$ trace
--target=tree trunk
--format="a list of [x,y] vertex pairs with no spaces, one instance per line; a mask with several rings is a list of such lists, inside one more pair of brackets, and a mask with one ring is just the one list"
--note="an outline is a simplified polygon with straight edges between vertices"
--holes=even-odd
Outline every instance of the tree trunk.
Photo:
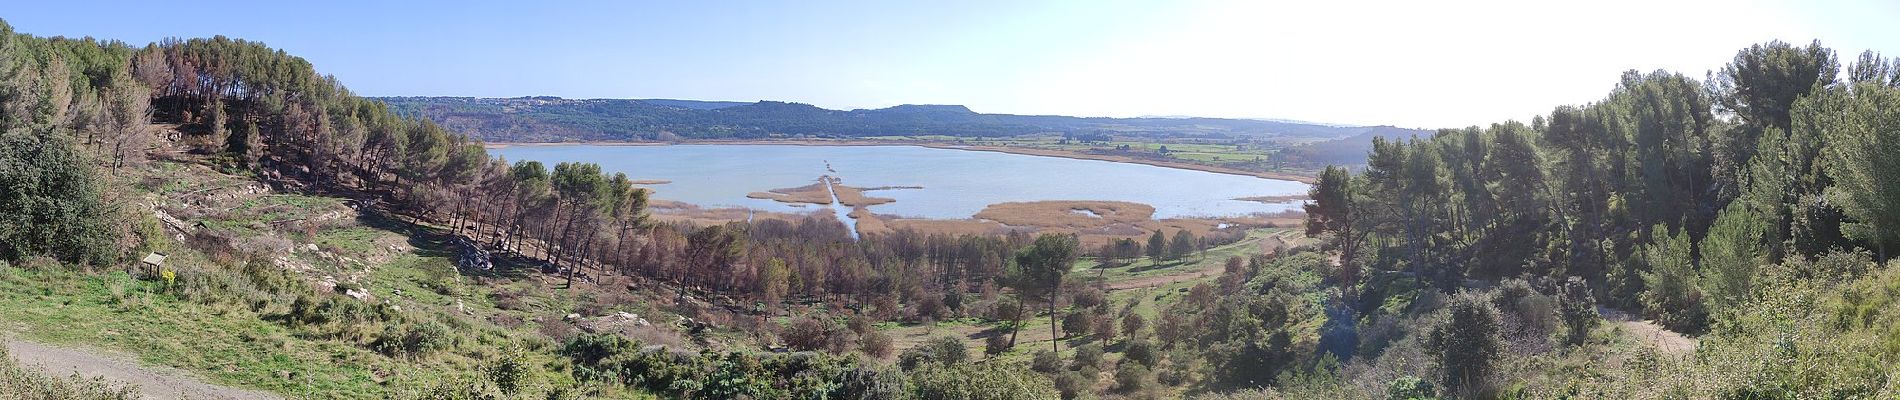
[[1052,340],[1051,338],[1052,351],[1059,352],[1059,341],[1060,337],[1058,331],[1057,317],[1055,308],[1058,296],[1056,292],[1052,292],[1048,302],[1049,304],[1049,313],[1051,322],[1051,326]]
[[1022,321],[1025,319],[1023,314],[1026,310],[1024,299],[1019,298],[1018,305],[1016,312],[1016,317],[1012,324],[1012,329],[1008,347],[1013,349],[1016,344],[1018,335],[1023,324]]

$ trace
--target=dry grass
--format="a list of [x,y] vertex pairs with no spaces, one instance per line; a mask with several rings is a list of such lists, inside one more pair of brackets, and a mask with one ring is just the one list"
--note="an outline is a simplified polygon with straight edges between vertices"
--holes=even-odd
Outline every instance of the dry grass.
[[833,189],[837,191],[838,200],[845,205],[860,208],[875,205],[890,203],[895,201],[894,199],[877,197],[871,197],[864,194],[865,189],[841,185],[836,185]]
[[1133,223],[1150,220],[1154,212],[1154,208],[1145,204],[1110,201],[1039,201],[1035,202],[1010,202],[990,205],[973,217],[978,219],[995,221],[1006,225],[1045,228],[1064,228],[1079,229],[1103,227],[1119,223]]
[[[889,203],[895,200],[887,198],[871,197],[864,194],[865,189],[847,186],[838,183],[842,180],[834,177],[826,176],[820,178],[820,182],[798,187],[775,189],[764,192],[752,192],[746,196],[750,198],[771,200],[788,203],[823,204],[832,204],[832,190],[836,190],[837,200],[847,206],[854,207],[863,207]],[[825,183],[826,179],[832,183],[832,188],[828,190]]]
[[1309,196],[1305,194],[1294,194],[1290,195],[1257,196],[1236,198],[1235,200],[1247,201],[1251,201],[1269,204],[1280,204],[1298,201],[1308,200]]
[[[666,223],[688,223],[700,226],[723,224],[727,222],[765,219],[777,219],[795,223],[812,214],[802,213],[787,213],[749,210],[744,208],[705,208],[687,203],[668,200],[653,200],[650,207],[655,211],[650,215],[654,221]],[[816,215],[826,215],[829,213],[818,213],[821,209],[813,208]]]
[[831,195],[822,182],[791,188],[784,188],[763,192],[752,192],[746,197],[757,199],[765,199],[788,203],[827,204],[832,202]]

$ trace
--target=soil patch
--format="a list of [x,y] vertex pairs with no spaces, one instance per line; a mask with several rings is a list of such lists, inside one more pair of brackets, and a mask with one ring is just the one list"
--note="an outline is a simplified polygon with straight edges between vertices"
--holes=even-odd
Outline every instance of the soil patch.
[[99,377],[111,382],[137,386],[143,398],[164,400],[177,399],[228,399],[232,400],[281,399],[278,395],[259,391],[240,389],[206,383],[184,372],[161,367],[145,367],[124,357],[108,356],[85,350],[53,346],[8,339],[5,344],[10,354],[26,367],[49,375],[60,376],[75,374],[88,378]]

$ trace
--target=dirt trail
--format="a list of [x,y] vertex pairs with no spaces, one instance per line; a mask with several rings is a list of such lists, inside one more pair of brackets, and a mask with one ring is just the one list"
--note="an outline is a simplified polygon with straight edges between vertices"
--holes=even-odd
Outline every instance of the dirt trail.
[[1652,321],[1644,320],[1623,311],[1599,306],[1598,311],[1606,320],[1622,328],[1641,341],[1650,345],[1667,354],[1676,354],[1693,353],[1700,343],[1697,339],[1689,338],[1660,326]]
[[3,339],[10,355],[25,367],[55,376],[68,376],[75,373],[86,378],[101,377],[116,384],[128,384],[137,387],[144,398],[160,400],[183,399],[207,399],[248,400],[281,399],[281,396],[259,391],[240,389],[206,383],[185,372],[163,367],[147,367],[123,357],[109,356],[86,350],[52,346],[9,339]]

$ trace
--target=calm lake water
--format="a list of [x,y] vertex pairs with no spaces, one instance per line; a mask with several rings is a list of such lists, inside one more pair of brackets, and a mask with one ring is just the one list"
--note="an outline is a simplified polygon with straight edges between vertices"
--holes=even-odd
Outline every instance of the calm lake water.
[[595,162],[609,172],[623,172],[633,179],[661,179],[673,182],[653,186],[656,198],[680,201],[707,207],[739,207],[780,212],[810,212],[825,206],[801,206],[745,197],[752,192],[809,185],[825,174],[841,177],[843,185],[864,188],[887,186],[919,186],[923,189],[870,190],[866,195],[893,198],[896,202],[869,207],[876,214],[945,219],[967,218],[993,203],[1046,200],[1112,200],[1154,205],[1157,218],[1232,216],[1281,211],[1295,207],[1298,203],[1270,204],[1232,199],[1253,196],[1304,194],[1308,185],[1297,182],[1114,162],[908,146],[692,145],[649,146],[513,146],[489,151],[511,161],[536,160],[551,165],[560,162]]

